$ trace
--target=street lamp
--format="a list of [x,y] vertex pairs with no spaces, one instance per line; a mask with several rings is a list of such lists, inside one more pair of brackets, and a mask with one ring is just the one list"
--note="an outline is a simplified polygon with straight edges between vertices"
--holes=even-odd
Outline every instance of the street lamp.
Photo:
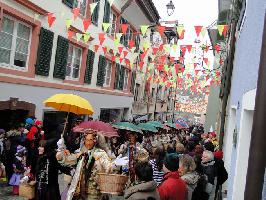
[[175,7],[172,1],[173,0],[169,0],[171,1],[166,5],[167,9],[167,13],[169,17],[170,16],[174,13]]

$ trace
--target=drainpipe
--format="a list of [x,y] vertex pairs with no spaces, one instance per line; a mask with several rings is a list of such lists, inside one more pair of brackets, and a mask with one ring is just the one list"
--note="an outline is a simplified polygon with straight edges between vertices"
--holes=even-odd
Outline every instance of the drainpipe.
[[248,169],[247,171],[245,192],[244,199],[247,200],[262,200],[262,193],[264,181],[265,168],[266,164],[265,148],[266,144],[265,135],[266,125],[265,121],[266,117],[266,105],[265,101],[266,97],[266,16],[265,14],[264,25],[264,29],[263,33],[262,46],[260,60],[260,64],[258,74],[257,90],[256,95],[255,106],[255,110],[253,120],[249,153]]

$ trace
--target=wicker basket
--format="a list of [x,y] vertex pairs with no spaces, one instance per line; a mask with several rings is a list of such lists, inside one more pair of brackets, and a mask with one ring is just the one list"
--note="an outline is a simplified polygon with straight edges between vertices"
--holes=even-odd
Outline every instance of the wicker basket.
[[19,196],[26,197],[24,198],[30,199],[34,199],[35,197],[35,185],[25,184],[20,184],[19,187]]
[[101,193],[104,193],[117,195],[122,194],[125,188],[126,184],[128,180],[128,176],[118,174],[114,174],[98,173],[99,177],[99,186]]

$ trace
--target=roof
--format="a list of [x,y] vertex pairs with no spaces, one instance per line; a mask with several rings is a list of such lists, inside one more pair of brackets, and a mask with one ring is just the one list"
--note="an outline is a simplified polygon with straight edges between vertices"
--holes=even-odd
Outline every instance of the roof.
[[158,12],[153,2],[151,1],[153,0],[135,0],[136,2],[139,6],[145,15],[151,23],[158,23],[160,17]]

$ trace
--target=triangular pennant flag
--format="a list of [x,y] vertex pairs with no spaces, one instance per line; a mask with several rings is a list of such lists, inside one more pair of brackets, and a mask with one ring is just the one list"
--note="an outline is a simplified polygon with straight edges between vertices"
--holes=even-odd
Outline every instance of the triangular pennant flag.
[[143,44],[144,51],[147,50],[150,46],[150,42],[149,41],[145,41]]
[[194,69],[197,67],[198,63],[194,63]]
[[156,55],[158,50],[159,49],[155,47],[151,48],[153,49],[153,54]]
[[112,3],[113,5],[114,0],[108,0],[108,1],[111,7]]
[[218,44],[216,45],[214,46],[216,47],[214,47],[217,53],[220,51],[220,45]]
[[114,42],[115,46],[118,47],[120,43],[120,40],[119,39],[115,39]]
[[180,40],[183,40],[184,38],[185,31],[184,29],[179,37]]
[[87,43],[88,42],[90,38],[90,34],[89,33],[85,33],[83,36],[84,42]]
[[142,71],[144,64],[144,62],[139,62],[139,67],[141,71]]
[[122,63],[123,59],[124,58],[119,58],[120,63]]
[[82,34],[80,33],[76,33],[76,38],[78,42],[79,42],[82,36]]
[[140,26],[142,35],[145,35],[149,26],[150,25],[142,25]]
[[100,1],[93,3],[90,4],[90,11],[91,15],[92,15],[95,9],[99,2]]
[[116,40],[117,38],[120,42],[121,36],[122,38],[123,33],[116,33]]
[[182,52],[182,55],[185,55],[186,53],[186,49],[187,49],[185,45],[181,45],[180,48]]
[[229,26],[228,25],[224,25],[224,28],[223,33],[222,33],[225,38],[229,29]]
[[129,40],[129,46],[131,50],[133,48],[135,44],[134,40]]
[[90,26],[91,22],[91,20],[89,19],[84,19],[83,22],[84,31],[86,32],[87,31],[89,26]]
[[107,32],[109,28],[111,25],[111,23],[104,23],[102,24],[104,32]]
[[119,48],[118,46],[118,50],[119,54],[121,54],[124,47],[120,46]]
[[99,36],[100,45],[102,45],[105,40],[105,33],[99,33],[99,34],[98,38]]
[[121,29],[124,35],[126,35],[127,30],[129,25],[127,24],[121,24]]
[[67,29],[69,29],[72,24],[72,20],[70,19],[66,19],[66,21],[65,21]]
[[124,51],[123,50],[124,58],[128,55],[128,51]]
[[183,63],[184,59],[184,57],[180,56],[179,59],[180,63]]
[[177,26],[177,28],[176,29],[179,36],[180,37],[181,36],[183,31],[184,31],[184,26]]
[[102,50],[103,50],[105,56],[107,53],[107,47],[102,46]]
[[164,32],[166,28],[165,26],[157,26],[157,29],[161,36],[162,38],[164,34]]
[[51,27],[55,21],[56,20],[56,16],[52,13],[48,13],[48,21],[49,27]]
[[75,21],[77,17],[80,12],[80,8],[73,8],[72,11],[73,13],[74,19]]
[[192,46],[193,45],[186,45],[186,47],[189,53],[191,52]]
[[70,30],[68,30],[68,38],[71,39],[74,35],[75,32],[74,32]]
[[97,52],[99,48],[99,45],[94,45],[94,51]]
[[111,60],[114,61],[115,61],[116,56],[114,55],[112,55]]
[[195,70],[196,75],[199,75],[197,74],[201,71],[199,70]]
[[199,37],[199,33],[200,34],[203,27],[204,26],[194,26],[196,33],[197,37]]
[[204,61],[206,65],[208,65],[208,61],[209,63],[208,58],[203,58],[203,62]]
[[210,47],[207,45],[205,47],[205,52],[207,53],[208,52]]
[[221,37],[224,29],[224,25],[217,25],[218,32]]

